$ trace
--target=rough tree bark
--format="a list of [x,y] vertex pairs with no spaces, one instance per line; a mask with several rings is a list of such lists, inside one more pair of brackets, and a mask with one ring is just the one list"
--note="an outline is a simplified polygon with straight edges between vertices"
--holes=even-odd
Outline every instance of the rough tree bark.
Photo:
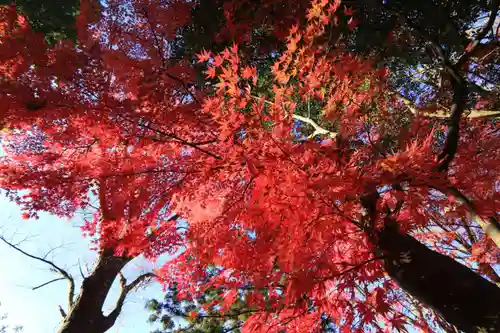
[[102,250],[91,274],[84,278],[79,294],[75,301],[69,305],[68,313],[65,314],[58,333],[80,333],[89,332],[96,333],[105,332],[113,326],[117,317],[111,314],[107,316],[103,315],[102,308],[105,300],[115,279],[117,278],[124,267],[133,258],[124,256],[115,256],[112,250]]
[[375,222],[379,215],[377,208],[377,202],[380,197],[376,190],[371,189],[361,199],[361,203],[364,209],[362,224],[370,234],[371,241],[376,248],[376,252],[384,257],[384,264],[386,272],[404,290],[424,304],[433,309],[443,317],[446,321],[459,329],[468,333],[493,333],[500,332],[500,288],[494,284],[453,259],[432,250],[409,235],[400,232],[398,225],[389,211],[384,219],[384,228],[373,234]]
[[463,265],[448,257],[432,250],[409,235],[400,233],[395,222],[390,221],[378,235],[377,247],[384,253],[386,259],[384,260],[386,272],[407,292],[440,314],[447,321],[465,332],[488,333],[500,332],[500,288]]
[[[121,312],[125,300],[128,294],[143,282],[147,280],[155,277],[154,273],[146,273],[141,275],[130,283],[126,279],[121,272],[125,265],[135,258],[132,256],[116,256],[113,249],[107,249],[101,250],[92,271],[90,275],[84,277],[82,272],[83,281],[77,298],[75,300],[75,281],[72,275],[65,270],[46,258],[47,254],[42,257],[31,254],[25,251],[0,235],[0,241],[17,251],[28,257],[41,262],[51,267],[52,270],[61,276],[51,280],[31,289],[36,290],[54,282],[62,280],[67,280],[69,284],[67,313],[60,305],[59,310],[63,318],[58,333],[104,333],[113,326]],[[121,290],[113,310],[108,315],[104,315],[102,311],[102,307],[114,281],[119,276]]]

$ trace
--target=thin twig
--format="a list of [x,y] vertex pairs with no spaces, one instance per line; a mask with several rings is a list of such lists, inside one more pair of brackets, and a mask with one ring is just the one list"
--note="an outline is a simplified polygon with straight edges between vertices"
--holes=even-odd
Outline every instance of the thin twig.
[[[219,160],[221,160],[221,157],[211,152],[200,147],[199,146],[198,144],[190,142],[177,136],[174,134],[165,132],[154,128],[146,124],[139,124],[137,125],[143,128],[148,129],[161,135],[168,137],[177,141],[183,144],[198,150],[210,156]],[[127,118],[122,115],[118,114],[116,115],[128,121],[134,123],[133,120]],[[207,144],[207,142],[202,142],[202,144]]]
[[491,0],[491,12],[489,16],[488,20],[486,24],[478,33],[474,40],[470,45],[463,55],[461,56],[457,62],[457,65],[460,66],[467,62],[474,53],[479,46],[481,41],[487,34],[492,27],[496,19],[498,10],[500,6],[500,0]]
[[56,272],[62,275],[64,279],[68,280],[69,286],[68,299],[68,303],[70,309],[73,305],[73,304],[75,285],[73,277],[65,270],[56,265],[51,261],[28,253],[17,246],[8,241],[2,236],[0,236],[0,240],[6,244],[20,253],[28,257],[42,262],[48,265]]
[[384,257],[382,256],[376,256],[359,264],[355,265],[352,267],[336,274],[331,276],[324,277],[319,280],[319,282],[329,280],[336,278],[337,278],[353,271],[359,269],[365,265],[369,263],[380,259],[384,259]]
[[189,88],[183,80],[167,72],[166,71],[166,60],[164,54],[163,47],[162,47],[155,31],[148,15],[147,10],[143,7],[143,12],[150,27],[150,29],[154,39],[154,43],[158,52],[158,54],[162,63],[162,68],[165,72],[165,75],[171,79],[178,82],[197,104],[200,104],[198,100],[194,94],[189,90]]
[[[317,135],[327,135],[332,138],[335,138],[338,134],[338,133],[330,131],[324,128],[319,125],[313,120],[310,118],[301,116],[296,114],[292,114],[292,118],[308,124],[312,126],[314,128],[314,132],[308,138],[312,138]],[[264,103],[270,105],[274,104],[273,103],[273,102],[264,99]],[[260,100],[259,96],[252,95],[251,97],[256,100]]]
[[61,278],[57,278],[44,283],[38,286],[32,288],[32,290],[36,290],[45,286],[49,284],[57,281],[64,280],[67,278],[63,277],[59,277]]

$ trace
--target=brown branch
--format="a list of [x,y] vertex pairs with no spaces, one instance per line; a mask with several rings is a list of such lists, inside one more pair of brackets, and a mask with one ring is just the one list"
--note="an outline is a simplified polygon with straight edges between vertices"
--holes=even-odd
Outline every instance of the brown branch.
[[[165,132],[154,128],[148,125],[144,124],[139,124],[137,125],[143,128],[148,129],[159,134],[175,140],[186,145],[198,150],[210,156],[219,160],[223,159],[219,156],[211,152],[200,147],[199,148],[199,144],[193,143],[179,137],[174,134]],[[118,114],[116,115],[130,122],[133,122],[133,120],[127,118],[122,115]],[[207,144],[207,142],[202,142],[202,144]]]
[[[412,114],[426,117],[430,118],[449,119],[450,117],[450,109],[447,108],[440,105],[436,110],[430,111],[428,109],[422,108],[417,107],[414,103],[399,92],[392,92],[391,94],[406,105]],[[495,118],[500,117],[500,110],[470,110],[463,115],[464,118],[472,119],[483,118]]]
[[162,67],[165,71],[165,75],[171,79],[179,83],[180,83],[183,88],[191,97],[198,104],[200,104],[198,100],[194,94],[189,90],[189,88],[183,80],[167,72],[166,71],[166,60],[164,54],[163,48],[161,45],[155,30],[154,29],[149,17],[146,9],[144,8],[143,7],[143,12],[150,27],[151,32],[153,36],[155,46],[156,50],[157,48],[158,54],[162,63]]
[[[384,259],[386,257],[382,256],[377,256],[356,265],[354,265],[350,268],[333,275],[321,278],[318,282],[320,282],[337,278],[360,268],[369,263],[380,259]],[[351,264],[346,264],[349,265]]]
[[61,277],[59,278],[53,279],[38,286],[32,288],[32,290],[36,290],[41,288],[45,286],[54,282],[55,282],[66,279],[65,277]]
[[[59,273],[63,278],[67,280],[69,284],[68,301],[68,308],[71,308],[73,306],[75,286],[74,280],[72,276],[65,270],[56,265],[51,261],[28,253],[17,246],[8,241],[2,236],[0,236],[0,240],[6,244],[10,247],[22,254],[28,257],[42,262],[50,266],[54,271]],[[53,282],[55,281],[50,281]]]
[[438,158],[440,162],[438,170],[443,171],[447,170],[457,151],[459,138],[460,126],[460,121],[466,105],[468,91],[466,82],[456,69],[457,67],[451,63],[450,59],[446,55],[440,44],[424,32],[417,28],[414,29],[425,38],[430,44],[438,59],[441,63],[445,70],[450,76],[450,81],[453,93],[453,101],[450,110],[450,114],[448,128],[448,133],[446,139],[444,148]]
[[496,19],[498,10],[500,6],[500,0],[491,0],[491,12],[489,16],[488,20],[486,24],[478,33],[478,34],[463,55],[459,59],[457,62],[457,66],[461,66],[470,59],[470,57],[474,55],[474,53],[479,46],[481,41],[487,34],[492,27]]
[[110,322],[114,323],[121,312],[126,298],[130,291],[136,288],[142,283],[148,279],[156,277],[155,273],[147,273],[143,274],[138,277],[131,283],[127,285],[127,280],[121,272],[119,274],[121,291],[119,297],[113,310],[107,317],[106,315],[106,321],[110,321]]
[[58,307],[60,313],[63,318],[66,318],[67,314],[66,313],[60,304]]
[[82,279],[85,279],[86,278],[83,272],[81,264],[79,259],[78,258],[78,263],[80,275],[81,275]]
[[445,194],[454,196],[458,202],[467,206],[471,214],[471,218],[477,222],[481,227],[487,236],[490,237],[497,246],[500,247],[500,224],[498,220],[495,216],[491,216],[486,218],[480,216],[477,211],[476,204],[457,188],[452,186],[445,188],[440,188],[432,187],[438,190]]
[[[438,170],[443,171],[447,170],[457,151],[459,138],[460,126],[460,120],[465,109],[468,91],[467,83],[457,69],[457,65],[452,63],[440,44],[426,32],[407,20],[407,18],[397,14],[400,19],[402,20],[426,41],[428,42],[431,49],[434,53],[437,59],[449,75],[449,79],[452,87],[453,95],[453,101],[450,109],[450,113],[448,128],[448,135],[447,135],[444,148],[438,157],[439,165]],[[500,0],[492,0],[495,1],[500,1]]]
[[[471,244],[473,244],[477,242],[477,240],[475,236],[470,227],[465,220],[466,219],[460,219],[461,226],[463,227]],[[464,245],[463,243],[462,245]]]
[[467,87],[465,82],[461,76],[450,66],[450,71],[455,72],[456,77],[452,75],[451,82],[453,93],[453,103],[450,109],[451,113],[448,126],[448,134],[446,140],[444,149],[438,157],[440,164],[438,170],[443,171],[447,170],[457,151],[459,138],[460,126],[460,121],[465,108],[467,97]]

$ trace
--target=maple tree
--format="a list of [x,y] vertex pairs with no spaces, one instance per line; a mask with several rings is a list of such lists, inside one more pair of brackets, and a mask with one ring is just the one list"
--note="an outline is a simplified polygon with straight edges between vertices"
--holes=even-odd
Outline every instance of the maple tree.
[[[93,207],[92,199],[98,199],[94,217],[83,230],[94,238],[101,259],[66,316],[60,332],[103,331],[112,326],[117,317],[105,317],[100,310],[111,284],[125,264],[141,253],[152,260],[162,254],[178,254],[156,275],[187,293],[204,292],[198,282],[206,277],[208,267],[215,265],[221,269],[204,287],[223,287],[226,291],[221,307],[233,304],[240,293],[255,312],[244,324],[243,331],[312,331],[327,325],[347,331],[403,330],[406,324],[429,332],[454,325],[467,332],[499,330],[500,289],[481,275],[497,282],[498,246],[498,124],[489,117],[467,117],[468,95],[462,67],[476,65],[474,58],[484,32],[473,38],[456,64],[440,53],[439,45],[432,45],[445,72],[449,93],[439,101],[452,106],[435,119],[436,110],[423,109],[393,91],[388,69],[348,51],[342,39],[321,38],[339,24],[354,31],[358,23],[349,7],[342,7],[340,1],[315,1],[307,2],[269,1],[270,6],[257,6],[247,21],[241,19],[253,2],[224,1],[222,7],[228,27],[217,36],[236,42],[226,49],[199,51],[199,64],[206,66],[207,83],[200,84],[189,53],[170,62],[178,32],[189,25],[194,3],[179,0],[166,2],[139,0],[122,5],[119,1],[107,1],[100,15],[92,1],[82,1],[77,23],[78,45],[66,40],[49,46],[12,7],[2,7],[0,72],[2,76],[0,110],[4,126],[1,186],[24,208],[28,219],[42,210],[70,218],[77,209]],[[250,42],[254,29],[272,23],[277,43],[270,42],[267,60],[260,64],[248,49],[237,44]],[[494,94],[476,104],[480,112],[496,104]],[[266,22],[272,14],[285,19]],[[485,35],[495,22],[488,19]]]

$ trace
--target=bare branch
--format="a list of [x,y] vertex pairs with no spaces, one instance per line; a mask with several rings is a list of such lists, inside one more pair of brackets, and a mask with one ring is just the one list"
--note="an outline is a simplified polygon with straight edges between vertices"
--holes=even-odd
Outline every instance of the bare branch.
[[138,287],[141,283],[145,282],[157,276],[153,273],[149,272],[141,275],[134,280],[133,282],[126,286],[128,287],[129,291],[134,289]]
[[[393,92],[392,94],[406,105],[412,114],[432,118],[437,118],[446,119],[450,118],[450,109],[440,105],[436,110],[429,111],[428,109],[424,109],[416,107],[414,103],[399,92]],[[500,110],[471,110],[463,114],[463,118],[473,119],[476,118],[495,118],[500,117]]]
[[85,279],[85,276],[82,270],[82,265],[81,267],[80,259],[78,259],[78,263],[80,275],[81,275],[82,279]]
[[346,274],[359,269],[365,265],[373,261],[385,259],[385,257],[381,256],[376,256],[361,263],[356,265],[352,265],[347,263],[345,264],[352,267],[348,269],[347,269],[336,274],[331,276],[324,277],[318,280],[317,282],[321,282],[329,280],[340,277]]
[[489,16],[488,20],[485,26],[480,30],[475,38],[469,46],[465,52],[459,59],[457,62],[457,65],[460,66],[464,64],[470,57],[474,55],[474,53],[479,46],[481,41],[487,34],[492,27],[496,19],[499,7],[500,7],[500,0],[491,0],[491,12]]
[[430,186],[433,188],[447,195],[450,195],[456,198],[458,202],[465,205],[469,210],[471,219],[476,221],[480,226],[488,237],[490,237],[497,246],[500,247],[500,224],[496,216],[492,216],[485,218],[479,215],[476,206],[476,204],[457,188],[452,186],[444,188],[434,187],[436,186]]
[[302,122],[310,125],[314,128],[314,132],[308,138],[312,138],[317,135],[326,135],[330,137],[330,138],[334,138],[338,135],[337,134],[336,132],[332,132],[320,126],[314,121],[312,119],[308,118],[295,114],[292,115],[293,118]]
[[63,247],[64,246],[66,245],[64,243],[56,247],[51,248],[43,257],[45,259],[52,253],[56,250],[57,250]]
[[57,281],[63,280],[66,278],[64,277],[59,277],[61,278],[57,278],[49,281],[38,286],[32,288],[32,290],[36,290],[45,286],[49,284]]
[[67,314],[66,313],[62,307],[63,306],[59,305],[59,311],[62,317],[65,318],[66,318]]
[[68,301],[68,306],[70,309],[73,305],[74,293],[75,289],[75,285],[73,277],[65,270],[56,265],[51,261],[28,253],[12,243],[8,241],[2,236],[0,236],[0,240],[6,244],[20,253],[28,257],[42,262],[50,266],[52,270],[60,274],[63,278],[67,280],[69,284]]
[[[332,138],[336,137],[338,133],[330,131],[324,128],[319,125],[313,120],[309,118],[305,117],[296,114],[292,114],[292,118],[308,124],[312,126],[314,128],[314,132],[308,138],[312,138],[317,135],[327,135]],[[272,105],[274,103],[272,102],[264,99],[264,103]],[[252,95],[251,97],[257,100],[261,99],[259,98],[261,97],[257,96]]]
[[138,277],[131,283],[127,285],[127,280],[121,272],[119,274],[121,290],[120,294],[114,309],[106,318],[107,321],[114,323],[121,312],[124,303],[126,298],[130,291],[136,288],[142,283],[156,276],[153,272],[143,274]]

